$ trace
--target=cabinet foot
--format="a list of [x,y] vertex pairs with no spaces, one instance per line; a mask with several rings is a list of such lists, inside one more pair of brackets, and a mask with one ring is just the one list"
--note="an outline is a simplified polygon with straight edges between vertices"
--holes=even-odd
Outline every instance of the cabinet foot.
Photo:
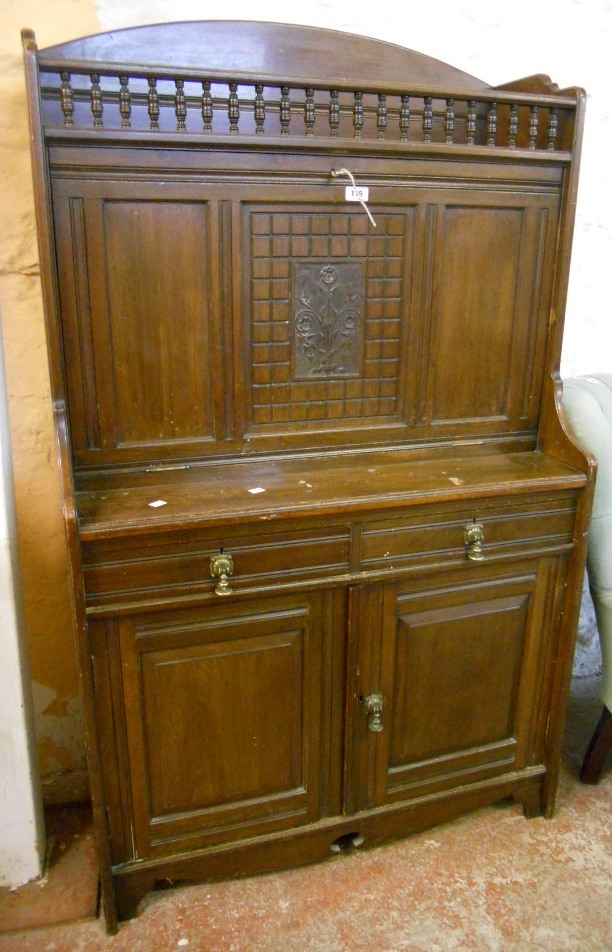
[[119,920],[133,919],[136,915],[139,904],[146,894],[154,889],[156,882],[156,875],[148,873],[115,879],[115,890],[118,916]]
[[531,819],[543,816],[544,812],[544,808],[542,798],[542,788],[541,784],[523,788],[514,793],[514,800],[521,805],[525,818]]
[[607,755],[612,749],[612,713],[604,706],[601,716],[590,742],[581,768],[580,779],[584,784],[597,784]]

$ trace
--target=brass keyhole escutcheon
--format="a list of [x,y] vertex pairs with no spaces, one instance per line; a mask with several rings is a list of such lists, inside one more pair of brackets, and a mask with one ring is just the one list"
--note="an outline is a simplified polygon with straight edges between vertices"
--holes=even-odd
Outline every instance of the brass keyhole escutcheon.
[[217,595],[224,596],[231,594],[232,590],[228,580],[233,573],[233,559],[231,554],[221,552],[211,557],[210,564],[210,570],[211,578],[218,578],[219,580],[214,590]]
[[482,549],[482,545],[484,541],[484,527],[482,523],[475,520],[464,528],[464,542],[466,546],[468,558],[473,561],[481,561],[485,558]]

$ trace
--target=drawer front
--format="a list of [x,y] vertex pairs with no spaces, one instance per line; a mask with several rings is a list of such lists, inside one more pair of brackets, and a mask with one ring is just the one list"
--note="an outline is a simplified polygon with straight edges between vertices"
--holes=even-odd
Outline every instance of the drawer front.
[[572,546],[576,499],[573,492],[550,498],[509,500],[495,505],[486,502],[465,507],[441,510],[430,508],[385,519],[365,523],[362,532],[361,571],[385,571],[403,568],[462,563],[470,560],[481,561],[559,550]]
[[228,534],[194,533],[132,541],[88,544],[84,545],[84,579],[88,605],[114,605],[141,600],[179,597],[191,594],[208,594],[214,599],[219,580],[211,577],[211,558],[222,553],[232,556],[233,572],[227,580],[231,590],[238,591],[263,586],[275,589],[282,585],[305,581],[322,580],[346,574],[349,568],[350,528],[344,525],[275,533]]

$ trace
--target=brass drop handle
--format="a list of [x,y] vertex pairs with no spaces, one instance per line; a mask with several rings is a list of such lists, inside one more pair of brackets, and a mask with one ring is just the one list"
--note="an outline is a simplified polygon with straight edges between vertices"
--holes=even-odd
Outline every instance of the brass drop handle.
[[484,541],[484,528],[483,524],[475,520],[464,528],[464,540],[467,550],[467,555],[470,560],[475,561],[482,561],[484,558],[484,554],[482,551],[482,545]]
[[225,553],[221,552],[211,557],[210,562],[210,570],[211,578],[218,578],[219,580],[214,590],[217,595],[224,596],[232,593],[232,589],[227,578],[233,574],[233,559],[230,553]]
[[373,732],[377,733],[383,730],[382,716],[384,700],[382,694],[372,694],[361,698],[360,699],[363,709],[367,716],[368,720],[368,729]]

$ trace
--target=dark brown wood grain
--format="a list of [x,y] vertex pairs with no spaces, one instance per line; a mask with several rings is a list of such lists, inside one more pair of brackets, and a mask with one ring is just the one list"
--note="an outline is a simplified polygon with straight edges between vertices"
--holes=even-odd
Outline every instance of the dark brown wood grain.
[[[495,88],[425,56],[372,40],[303,27],[220,22],[146,27],[77,40],[37,54],[33,35],[24,35],[45,305],[104,902],[109,931],[160,881],[234,876],[319,860],[362,838],[372,846],[510,796],[530,815],[553,814],[595,466],[571,440],[563,414],[559,367],[585,95],[537,76]],[[351,173],[367,194],[374,225],[361,205],[344,199]]]

